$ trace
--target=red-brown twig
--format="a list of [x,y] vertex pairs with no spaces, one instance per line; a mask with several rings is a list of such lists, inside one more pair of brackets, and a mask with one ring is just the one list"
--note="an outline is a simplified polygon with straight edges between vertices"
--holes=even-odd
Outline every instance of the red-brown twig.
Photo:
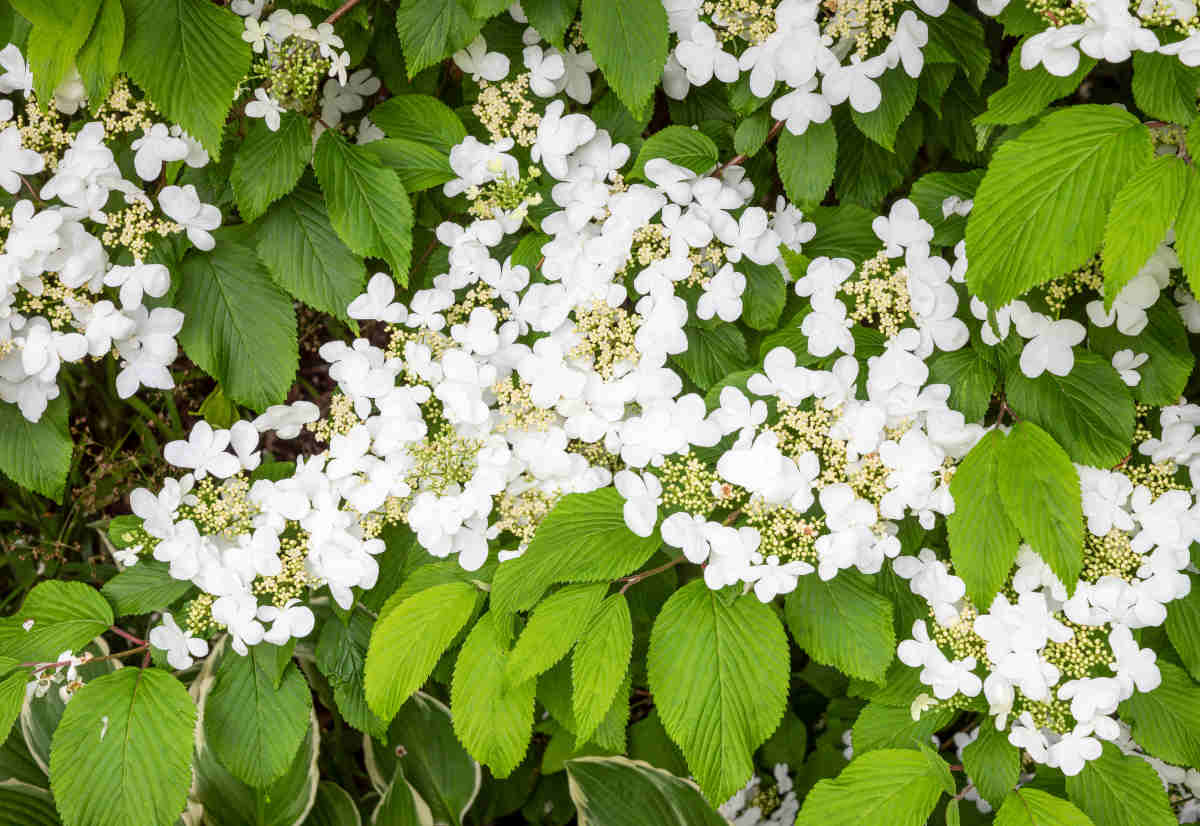
[[335,22],[341,17],[350,11],[360,0],[347,0],[342,5],[328,16],[323,22],[331,24]]

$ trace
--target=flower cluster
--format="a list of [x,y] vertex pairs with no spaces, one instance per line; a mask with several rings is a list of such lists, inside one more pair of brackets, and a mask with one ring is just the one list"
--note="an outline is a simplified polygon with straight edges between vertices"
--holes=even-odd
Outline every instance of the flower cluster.
[[784,763],[776,763],[772,770],[772,776],[766,782],[757,774],[751,777],[744,788],[719,807],[718,812],[733,826],[790,826],[795,822],[800,806],[794,787],[792,768]]
[[[811,124],[829,121],[833,107],[848,100],[855,111],[865,113],[878,109],[883,99],[878,79],[886,72],[901,67],[912,79],[920,76],[924,63],[923,49],[929,41],[928,27],[911,8],[901,11],[893,0],[843,0],[833,3],[819,3],[814,0],[664,0],[671,31],[678,39],[664,70],[663,88],[670,97],[683,100],[691,86],[702,86],[714,78],[729,85],[747,71],[751,93],[761,99],[771,98],[770,116],[785,123],[793,134],[803,134]],[[948,9],[946,0],[918,0],[917,7],[926,15],[937,18]],[[778,83],[786,87],[782,95],[775,96]]]
[[928,605],[932,621],[916,620],[911,639],[901,642],[898,652],[902,662],[921,671],[920,680],[934,691],[914,702],[914,716],[940,701],[967,705],[982,693],[999,729],[1010,727],[1009,739],[1039,762],[1060,768],[1066,775],[1078,774],[1086,761],[1100,756],[1100,741],[1118,739],[1117,705],[1135,693],[1153,691],[1162,681],[1153,650],[1138,645],[1132,632],[1164,623],[1169,602],[1189,594],[1189,546],[1200,539],[1200,509],[1195,500],[1196,483],[1181,481],[1177,468],[1194,463],[1200,440],[1195,437],[1200,407],[1186,404],[1162,409],[1160,438],[1147,439],[1137,448],[1142,458],[1117,471],[1079,466],[1085,531],[1082,574],[1069,590],[1040,556],[1023,545],[1006,583],[986,610],[967,599],[964,582],[931,550],[895,560],[894,569]]
[[[184,232],[191,243],[205,251],[215,245],[210,233],[222,223],[219,210],[200,201],[194,186],[170,183],[179,167],[202,168],[210,158],[200,145],[178,127],[157,121],[152,104],[135,96],[124,79],[118,77],[105,101],[91,101],[90,119],[69,119],[64,113],[80,111],[82,100],[64,101],[62,88],[55,93],[55,111],[42,112],[32,92],[33,76],[18,49],[10,44],[0,51],[0,92],[10,96],[0,100],[0,187],[18,199],[11,209],[0,211],[4,237],[0,263],[0,401],[17,404],[25,418],[36,422],[59,392],[58,374],[63,364],[112,354],[121,361],[115,387],[123,399],[142,387],[167,388],[174,386],[168,367],[178,354],[175,338],[183,323],[182,313],[169,307],[147,305],[147,299],[163,298],[171,286],[167,267],[153,261],[154,246],[162,239]],[[123,169],[114,150],[127,150],[133,162]]]

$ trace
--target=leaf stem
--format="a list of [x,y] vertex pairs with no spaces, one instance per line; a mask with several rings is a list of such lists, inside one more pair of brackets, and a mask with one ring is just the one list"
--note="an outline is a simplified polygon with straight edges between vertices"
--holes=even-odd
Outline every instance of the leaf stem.
[[360,0],[347,0],[342,5],[328,16],[323,22],[331,24],[335,22],[341,17],[350,11]]
[[109,630],[126,640],[136,645],[144,646],[149,645],[147,641],[133,635],[114,625]]
[[635,584],[643,580],[673,567],[686,560],[685,556],[681,555],[667,563],[647,571],[625,577],[620,580],[625,583],[618,593],[624,594],[631,587]]
[[[748,156],[744,154],[738,154],[718,167],[711,174],[712,177],[719,177],[724,170],[730,166],[739,165],[748,160]],[[784,120],[778,120],[773,125],[767,135],[763,143],[764,146],[777,136],[784,124]]]

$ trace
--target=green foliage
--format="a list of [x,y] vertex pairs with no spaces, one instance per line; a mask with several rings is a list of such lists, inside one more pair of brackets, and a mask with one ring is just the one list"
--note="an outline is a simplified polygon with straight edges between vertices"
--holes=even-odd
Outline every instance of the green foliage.
[[1177,157],[1163,156],[1155,159],[1138,170],[1117,192],[1105,229],[1102,258],[1105,278],[1105,309],[1109,309],[1122,288],[1138,273],[1163,239],[1174,221],[1188,187],[1189,168]]
[[426,144],[448,155],[449,151],[466,136],[467,131],[458,116],[447,106],[436,98],[427,95],[407,94],[393,96],[371,110],[371,120],[390,137]]
[[780,132],[777,147],[777,159],[780,178],[789,199],[798,204],[820,203],[833,181],[838,153],[837,135],[832,122],[820,124],[813,124],[801,135],[794,135],[786,129]]
[[643,177],[646,161],[657,158],[662,158],[700,174],[707,172],[718,164],[718,148],[711,138],[701,132],[682,126],[671,126],[657,132],[643,143],[630,177]]
[[568,653],[585,630],[604,598],[607,588],[606,584],[565,586],[540,602],[534,610],[508,658],[506,677],[511,684],[521,684],[546,671]]
[[[785,632],[775,614],[751,595],[744,595],[728,603],[699,581],[694,581],[671,595],[654,624],[647,662],[649,681],[665,729],[681,749],[707,800],[718,804],[742,786],[753,771],[752,752],[775,731],[786,704],[789,659]],[[702,682],[694,679],[696,673],[707,675]]]
[[[1021,765],[1021,754],[1019,749],[1008,741],[1006,734],[990,724],[982,724],[977,739],[965,747],[962,754],[963,765],[982,797],[996,809],[1003,809],[1011,799],[1019,778]],[[1022,801],[1031,813],[1036,810],[1035,801],[1023,797]],[[1069,806],[1063,801],[1062,807]]]
[[287,112],[281,117],[279,130],[271,131],[263,120],[257,120],[251,124],[246,138],[240,145],[231,170],[230,179],[236,197],[239,210],[246,221],[255,221],[274,202],[294,189],[311,158],[312,144],[308,121],[294,113]]
[[1188,766],[1200,764],[1200,689],[1185,671],[1172,663],[1163,661],[1157,664],[1162,677],[1162,684],[1151,692],[1135,692],[1120,708],[1123,719],[1130,722],[1133,739],[1149,753],[1172,764]]
[[1066,778],[1066,790],[1071,802],[1088,816],[1098,826],[1122,826],[1133,823],[1146,826],[1168,826],[1177,822],[1170,809],[1161,781],[1153,768],[1138,756],[1125,755],[1112,743],[1104,743],[1101,758],[1087,762],[1080,774]]
[[656,3],[646,3],[639,0],[583,0],[581,24],[583,35],[606,79],[629,110],[636,114],[645,110],[667,59],[668,23],[666,9]]
[[418,691],[402,706],[388,730],[389,742],[414,744],[414,748],[396,765],[405,767],[402,777],[414,790],[436,818],[457,826],[463,823],[479,793],[482,782],[480,767],[457,740],[454,732],[449,708],[433,698]]
[[142,560],[138,564],[127,568],[104,584],[101,592],[111,603],[118,616],[148,613],[152,611],[162,611],[186,594],[192,587],[191,581],[171,578],[166,564],[150,560]]
[[895,643],[892,602],[873,589],[870,580],[854,571],[842,571],[833,579],[825,582],[815,576],[802,577],[786,601],[786,614],[788,626],[797,643],[817,661],[835,667],[850,676],[876,682],[882,681],[893,658]]
[[629,666],[633,642],[633,629],[628,602],[623,594],[619,593],[607,597],[594,612],[583,636],[579,639],[572,657],[573,713],[578,741],[587,742],[617,697],[616,692]]
[[51,401],[38,422],[29,422],[15,405],[0,404],[0,471],[14,482],[61,503],[71,462],[73,446],[68,427],[68,403],[64,397]]
[[601,826],[618,822],[632,826],[722,826],[725,822],[704,800],[694,785],[648,764],[619,757],[580,757],[566,763],[572,800],[577,808],[580,826]]
[[945,764],[938,768],[920,751],[901,749],[883,749],[859,756],[834,780],[826,779],[817,783],[805,800],[795,826],[848,826],[865,822],[885,821],[896,826],[923,826],[943,792],[946,781],[953,783]]
[[15,614],[0,621],[0,655],[20,661],[53,662],[58,654],[66,650],[78,650],[107,629],[114,621],[112,609],[99,591],[81,582],[43,581],[30,591],[20,608]]
[[462,0],[401,0],[396,11],[396,27],[405,58],[408,76],[411,80],[421,71],[469,44],[479,32],[483,22],[472,16]]
[[1040,826],[1054,824],[1058,826],[1093,826],[1093,821],[1071,803],[1035,788],[1027,788],[1014,791],[997,813],[995,823],[999,826]]

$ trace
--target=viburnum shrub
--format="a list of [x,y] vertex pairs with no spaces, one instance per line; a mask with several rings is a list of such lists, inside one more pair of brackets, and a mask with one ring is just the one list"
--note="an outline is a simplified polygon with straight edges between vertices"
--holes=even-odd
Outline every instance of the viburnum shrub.
[[1157,826],[1200,821],[1200,573],[1200,410],[1193,352],[1200,340],[1200,18],[1191,0],[913,0],[308,0],[9,0],[0,6],[0,567],[0,823],[78,826],[468,826],[577,823],[581,826],[959,826]]

